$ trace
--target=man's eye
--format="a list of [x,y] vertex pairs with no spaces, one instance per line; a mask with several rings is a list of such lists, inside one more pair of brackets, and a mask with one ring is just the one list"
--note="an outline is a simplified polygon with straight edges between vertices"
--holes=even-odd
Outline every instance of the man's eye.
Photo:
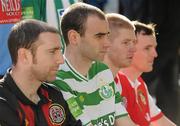
[[128,45],[128,42],[126,41],[124,41],[123,44]]
[[98,37],[99,39],[103,37],[102,35],[97,35],[97,39]]
[[150,47],[146,47],[145,50],[150,50]]
[[53,54],[55,53],[55,50],[51,50],[50,53]]
[[133,43],[136,44],[137,44],[137,40],[134,40]]

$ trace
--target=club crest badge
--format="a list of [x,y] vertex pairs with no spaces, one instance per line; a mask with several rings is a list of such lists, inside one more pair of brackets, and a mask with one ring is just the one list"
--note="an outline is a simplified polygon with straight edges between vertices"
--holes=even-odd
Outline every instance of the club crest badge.
[[61,105],[57,104],[52,104],[49,108],[49,113],[50,119],[53,124],[60,125],[65,121],[66,117],[66,115],[64,109]]
[[100,96],[104,99],[106,99],[111,98],[114,94],[113,88],[111,86],[107,85],[102,85],[104,86],[100,87],[99,92]]

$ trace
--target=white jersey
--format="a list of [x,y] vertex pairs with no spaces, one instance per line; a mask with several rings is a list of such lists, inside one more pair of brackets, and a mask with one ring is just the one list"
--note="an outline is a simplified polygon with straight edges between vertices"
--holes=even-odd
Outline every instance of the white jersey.
[[122,104],[120,95],[114,82],[114,80],[112,74],[110,70],[106,65],[99,62],[93,62],[93,63],[86,77],[83,76],[74,69],[66,59],[65,62],[61,67],[57,75],[57,80],[53,83],[62,91],[63,95],[67,102],[72,113],[76,119],[80,119],[83,123],[83,125],[93,124],[95,126],[114,126],[114,124],[115,118],[119,118],[119,117],[127,115],[127,114],[126,110]]

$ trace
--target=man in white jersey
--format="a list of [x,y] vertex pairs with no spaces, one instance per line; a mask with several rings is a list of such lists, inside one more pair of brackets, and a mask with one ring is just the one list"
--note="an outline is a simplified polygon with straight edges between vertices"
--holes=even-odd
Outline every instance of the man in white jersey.
[[106,65],[100,62],[103,58],[109,46],[108,36],[109,34],[109,28],[107,20],[103,12],[99,9],[93,6],[81,3],[77,3],[69,7],[64,13],[62,17],[61,23],[61,27],[64,39],[67,47],[65,51],[65,63],[58,72],[57,79],[54,83],[62,92],[64,97],[68,103],[70,109],[72,113],[76,119],[81,119],[83,125],[106,126],[134,126],[128,115],[124,107],[122,104],[120,95],[115,85],[112,73]]

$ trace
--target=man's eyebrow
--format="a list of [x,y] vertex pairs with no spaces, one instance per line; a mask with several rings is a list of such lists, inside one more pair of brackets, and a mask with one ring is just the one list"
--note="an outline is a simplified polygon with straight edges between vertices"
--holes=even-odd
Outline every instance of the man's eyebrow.
[[96,36],[100,36],[107,35],[111,34],[109,33],[111,32],[101,33],[101,32],[94,35]]
[[49,50],[60,50],[62,48],[60,47],[56,47],[52,48],[47,49]]

